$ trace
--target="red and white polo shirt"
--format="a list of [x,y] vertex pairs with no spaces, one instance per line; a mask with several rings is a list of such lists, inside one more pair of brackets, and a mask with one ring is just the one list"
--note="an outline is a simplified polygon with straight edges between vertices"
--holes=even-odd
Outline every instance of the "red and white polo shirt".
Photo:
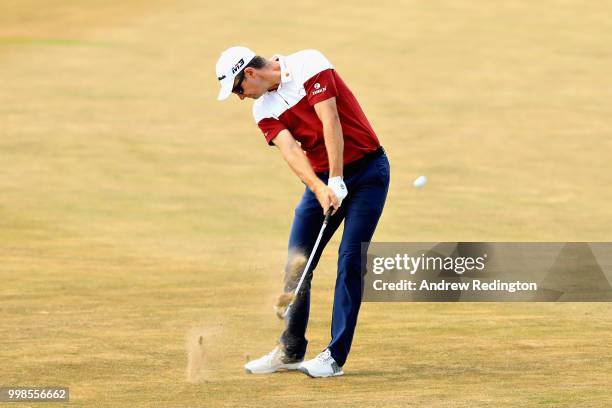
[[288,129],[304,150],[315,172],[327,172],[329,168],[322,125],[314,109],[314,104],[336,96],[336,103],[344,139],[344,165],[350,163],[377,149],[380,145],[377,137],[355,97],[327,59],[317,50],[304,50],[287,56],[277,56],[281,70],[281,82],[277,90],[266,93],[256,100],[253,106],[253,113],[256,123],[262,131],[269,146],[281,130]]

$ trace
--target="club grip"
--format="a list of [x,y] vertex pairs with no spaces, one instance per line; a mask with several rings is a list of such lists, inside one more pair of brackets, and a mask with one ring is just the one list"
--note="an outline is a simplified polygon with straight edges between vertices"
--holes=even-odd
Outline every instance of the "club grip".
[[333,210],[333,206],[330,206],[327,211],[325,217],[323,224],[327,224],[329,221],[331,217]]

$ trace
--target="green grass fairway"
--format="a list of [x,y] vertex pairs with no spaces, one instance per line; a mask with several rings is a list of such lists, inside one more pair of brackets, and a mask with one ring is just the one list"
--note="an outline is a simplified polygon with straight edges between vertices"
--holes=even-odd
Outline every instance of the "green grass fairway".
[[[392,407],[612,407],[612,306],[608,303],[364,304],[344,377],[314,381],[299,373],[249,377],[241,369],[246,360],[270,352],[281,329],[271,307],[279,290],[290,222],[303,187],[253,123],[250,101],[216,102],[218,87],[213,68],[220,51],[234,44],[246,45],[265,56],[315,47],[325,53],[355,93],[388,152],[392,168],[388,202],[375,237],[375,241],[612,241],[612,100],[611,1],[410,1],[281,3],[270,1],[219,3],[190,0],[144,0],[121,2],[62,0],[47,2],[27,0],[0,2],[0,386],[69,385],[72,407],[303,407],[317,406]],[[328,343],[338,235],[325,251],[314,280],[308,358],[316,354]],[[186,382],[188,333],[204,335],[205,363],[199,383]],[[420,174],[428,175],[429,184],[420,191],[410,185]]]

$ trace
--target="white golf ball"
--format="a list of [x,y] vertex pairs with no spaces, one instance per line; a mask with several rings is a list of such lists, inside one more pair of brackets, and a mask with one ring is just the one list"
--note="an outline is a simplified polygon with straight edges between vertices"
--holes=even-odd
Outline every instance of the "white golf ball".
[[427,182],[427,177],[423,175],[421,176],[420,176],[414,180],[413,185],[416,188],[422,188]]

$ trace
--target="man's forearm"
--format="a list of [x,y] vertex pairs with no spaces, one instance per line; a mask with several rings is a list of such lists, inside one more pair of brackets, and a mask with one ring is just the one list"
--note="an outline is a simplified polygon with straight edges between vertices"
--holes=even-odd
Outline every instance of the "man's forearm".
[[342,129],[339,119],[336,115],[323,123],[323,129],[325,144],[328,156],[329,168],[329,177],[343,176],[343,157],[344,143]]
[[315,104],[314,108],[322,124],[325,146],[327,151],[329,167],[329,178],[343,176],[343,170],[344,142],[342,128],[336,104],[336,98],[332,97]]
[[300,146],[296,143],[291,147],[287,149],[283,152],[283,157],[295,174],[313,191],[320,185],[324,183],[316,175],[308,159]]

